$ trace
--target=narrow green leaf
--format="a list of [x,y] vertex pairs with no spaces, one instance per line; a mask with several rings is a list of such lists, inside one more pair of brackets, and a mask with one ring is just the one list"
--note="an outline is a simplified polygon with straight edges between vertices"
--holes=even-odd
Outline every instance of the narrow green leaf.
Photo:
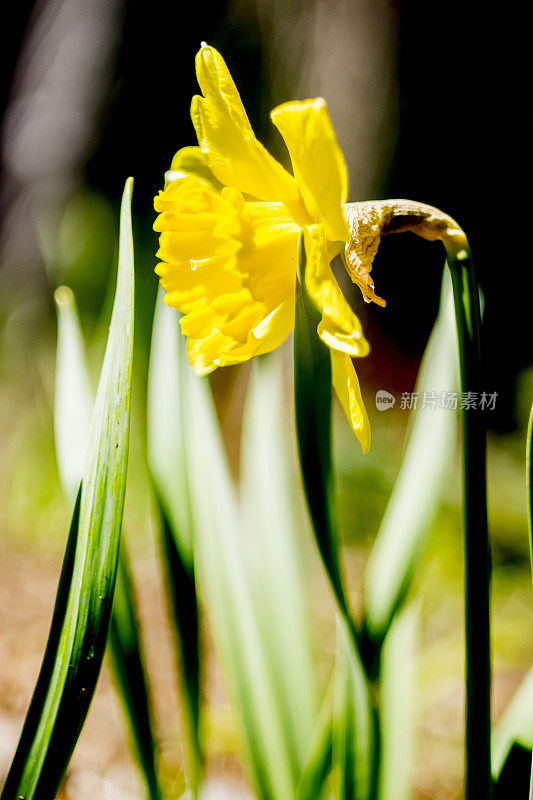
[[297,438],[304,489],[317,545],[342,615],[338,620],[338,645],[335,672],[335,694],[332,733],[332,772],[335,797],[339,800],[367,800],[375,790],[377,739],[370,691],[360,659],[356,631],[352,618],[340,564],[335,515],[333,473],[331,457],[331,410],[332,398],[330,353],[316,332],[322,316],[305,289],[306,258],[303,235],[299,237],[294,342],[294,383]]
[[157,749],[150,695],[147,683],[144,656],[139,633],[139,624],[135,591],[130,572],[127,552],[122,541],[120,548],[115,595],[112,612],[109,637],[112,660],[120,696],[124,706],[135,757],[146,785],[148,795],[151,800],[159,800],[162,794],[157,775]]
[[[280,696],[278,684],[270,668],[272,654],[261,628],[262,613],[257,610],[256,591],[252,587],[254,576],[249,564],[234,490],[229,473],[208,382],[195,376],[189,367],[187,373],[187,401],[183,410],[186,426],[186,443],[195,532],[195,561],[218,652],[221,658],[231,699],[241,731],[243,746],[257,795],[266,800],[294,800],[298,771],[288,747],[284,713],[280,713]],[[187,359],[182,347],[182,359]]]
[[253,575],[252,586],[255,590],[261,635],[270,661],[270,669],[276,681],[279,710],[284,719],[284,740],[293,761],[300,771],[308,754],[318,714],[318,683],[310,641],[309,611],[303,573],[306,556],[302,534],[303,510],[296,505],[295,476],[289,459],[287,413],[283,401],[283,384],[282,363],[277,354],[254,361],[246,404],[243,425],[241,466],[242,478],[241,496],[246,514],[246,528],[249,534],[250,570]]
[[130,211],[132,179],[126,183],[121,212],[121,230],[117,289],[110,330],[91,426],[88,452],[79,499],[76,504],[61,575],[51,629],[40,673],[15,756],[2,793],[2,800],[46,800],[55,796],[85,720],[97,681],[105,649],[114,588],[126,481],[133,344],[133,252]]
[[[379,644],[383,639],[396,611],[401,605],[408,591],[414,571],[440,506],[457,447],[457,414],[451,409],[429,407],[412,410],[412,427],[402,465],[368,563],[365,579],[365,629],[370,639]],[[446,271],[443,282],[439,315],[426,349],[415,391],[422,398],[424,392],[457,391],[457,346],[450,279]]]
[[530,555],[530,563],[533,578],[533,405],[532,405],[528,424],[526,448],[526,488],[527,510],[528,528]]
[[526,798],[531,796],[531,749],[527,748],[515,743],[512,747],[497,780],[493,782],[492,800],[509,800],[509,798]]
[[[528,425],[526,449],[526,481],[527,511],[530,557],[530,563],[533,578],[533,404],[532,406]],[[532,760],[530,772],[530,783],[529,800],[533,800],[533,760]]]
[[380,677],[381,719],[381,751],[378,800],[408,800],[412,797],[413,787],[415,736],[415,663],[418,611],[416,606],[410,605],[396,615],[385,640],[382,651]]
[[353,641],[344,619],[338,615],[337,622],[337,647],[334,677],[334,701],[332,735],[332,768],[333,790],[335,800],[369,800],[375,796],[378,764],[376,762],[376,741],[378,734],[376,723],[376,715],[372,705],[366,677],[358,656],[353,646]]
[[314,731],[311,746],[298,784],[296,800],[315,800],[327,796],[326,780],[332,767],[333,704],[334,679],[329,684]]
[[57,351],[54,402],[54,431],[56,455],[61,483],[68,498],[73,502],[78,491],[87,452],[88,437],[93,407],[93,397],[83,338],[72,291],[67,286],[60,286],[54,293],[57,311]]
[[[54,294],[58,318],[58,333],[55,392],[55,443],[61,482],[68,498],[74,496],[80,483],[82,465],[86,455],[93,401],[84,342],[73,293],[63,285]],[[126,543],[123,539],[119,552],[117,582],[112,610],[110,634],[110,651],[117,680],[117,688],[125,709],[135,758],[139,764],[151,799],[156,800],[160,796],[156,768],[156,749],[151,710],[137,616],[135,590],[130,575]]]
[[299,239],[294,340],[294,384],[297,439],[303,483],[313,529],[320,554],[341,610],[349,621],[350,614],[339,560],[335,518],[333,473],[331,459],[331,409],[332,401],[330,349],[319,339],[317,328],[321,320],[321,314],[307,293],[305,286],[306,259],[303,235]]
[[531,750],[533,746],[533,668],[531,668],[496,725],[492,738],[492,774],[495,781],[497,781],[515,744]]
[[180,332],[177,313],[162,302],[163,292],[160,288],[155,308],[150,355],[147,410],[148,444],[148,457],[150,469],[159,500],[176,536],[176,546],[186,568],[190,571],[193,563],[193,553],[191,507],[187,475],[187,461],[184,450],[186,420],[183,413],[183,393],[189,365],[182,357],[181,349],[184,338]]
[[204,766],[204,752],[200,729],[201,669],[200,614],[194,569],[188,569],[176,544],[177,539],[174,528],[160,502],[159,507],[161,527],[161,545],[170,604],[175,626],[182,679],[180,686],[181,703],[184,723],[184,733],[186,738],[187,778],[192,790],[196,795],[202,781]]
[[148,459],[161,520],[161,545],[167,585],[175,627],[182,678],[180,687],[187,751],[187,779],[196,794],[202,777],[204,757],[200,734],[200,657],[199,613],[193,555],[193,523],[188,480],[188,461],[185,443],[186,416],[183,409],[185,388],[190,369],[184,351],[185,337],[181,336],[176,312],[163,303],[161,289],[156,302],[153,326],[149,370],[147,412],[148,434]]

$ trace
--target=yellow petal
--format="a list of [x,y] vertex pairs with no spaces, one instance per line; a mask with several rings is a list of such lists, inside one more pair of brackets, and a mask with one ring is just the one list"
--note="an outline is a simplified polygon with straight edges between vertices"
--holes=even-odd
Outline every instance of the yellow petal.
[[174,156],[171,165],[170,170],[164,175],[167,182],[182,178],[188,175],[192,175],[207,181],[215,188],[219,190],[222,188],[222,184],[217,179],[209,166],[207,154],[202,151],[200,147],[196,146],[189,146],[180,149]]
[[371,442],[371,433],[370,424],[361,393],[359,382],[351,358],[347,354],[331,350],[332,382],[336,393],[351,426],[362,447],[364,455],[369,451]]
[[191,107],[191,115],[201,149],[207,155],[210,169],[222,184],[235,187],[243,192],[259,199],[293,203],[298,203],[298,191],[293,177],[275,160],[255,137],[235,84],[221,55],[212,47],[204,45],[197,54],[196,61],[197,78],[204,97],[194,96]]
[[287,103],[276,108],[271,114],[272,120],[281,132],[290,153],[294,175],[304,204],[314,223],[323,223],[328,241],[348,241],[350,237],[348,226],[343,213],[343,206],[347,199],[348,183],[346,167],[342,153],[338,144],[325,101],[318,99]]
[[304,236],[307,261],[305,275],[306,289],[322,313],[322,319],[318,327],[318,336],[331,348],[359,358],[369,353],[369,345],[363,334],[361,323],[348,304],[341,291],[330,267],[325,236],[322,225],[304,229]]
[[258,355],[267,353],[272,351],[282,344],[287,338],[294,328],[295,312],[295,308],[294,297],[292,296],[285,300],[254,329],[253,333],[255,338],[259,340],[259,344],[256,354]]

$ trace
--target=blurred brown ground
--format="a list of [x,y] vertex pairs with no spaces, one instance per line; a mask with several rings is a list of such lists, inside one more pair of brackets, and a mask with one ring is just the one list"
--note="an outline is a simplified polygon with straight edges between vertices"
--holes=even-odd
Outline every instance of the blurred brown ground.
[[[23,547],[4,540],[0,550],[0,753],[0,776],[7,770],[12,756],[43,655],[55,594],[62,553]],[[454,800],[460,796],[462,773],[462,732],[463,720],[461,630],[454,618],[461,600],[452,596],[446,609],[429,607],[423,615],[422,649],[417,670],[418,733],[415,765],[417,800]],[[143,797],[143,784],[131,760],[121,706],[116,696],[106,660],[90,712],[72,760],[60,797],[72,800],[132,800]],[[181,762],[181,730],[173,644],[166,617],[166,608],[155,559],[139,551],[133,561],[139,599],[140,615],[160,736],[160,771],[170,798],[183,794],[184,784]],[[221,677],[210,645],[205,688],[209,711],[208,714],[209,781],[213,798],[245,797],[247,792],[237,754],[238,740]],[[313,603],[316,613],[315,643],[324,675],[332,656],[331,620],[332,604],[322,579],[313,581]],[[525,669],[501,662],[494,680],[494,716],[498,717],[525,673]],[[350,586],[360,586],[365,554],[349,553],[347,563]],[[356,590],[351,598],[357,606],[359,594]],[[435,582],[430,568],[426,583]]]

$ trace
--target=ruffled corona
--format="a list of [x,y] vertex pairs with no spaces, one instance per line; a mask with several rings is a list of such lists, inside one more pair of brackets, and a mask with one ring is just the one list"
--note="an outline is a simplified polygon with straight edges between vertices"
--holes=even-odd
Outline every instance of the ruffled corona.
[[364,452],[370,447],[370,428],[352,358],[366,355],[370,351],[359,321],[343,296],[330,267],[330,260],[350,246],[351,234],[345,213],[348,185],[345,163],[324,100],[318,99],[283,104],[270,114],[289,150],[294,175],[289,174],[256,139],[234,83],[220,53],[204,44],[195,59],[198,80],[203,96],[194,96],[190,111],[200,146],[183,148],[174,157],[164,190],[154,199],[158,216],[154,227],[160,234],[157,271],[166,294],[164,301],[181,312],[181,329],[188,339],[188,354],[195,371],[203,376],[220,366],[239,363],[277,348],[293,330],[294,322],[297,241],[303,229],[307,256],[306,289],[323,315],[317,333],[331,351],[333,386]]

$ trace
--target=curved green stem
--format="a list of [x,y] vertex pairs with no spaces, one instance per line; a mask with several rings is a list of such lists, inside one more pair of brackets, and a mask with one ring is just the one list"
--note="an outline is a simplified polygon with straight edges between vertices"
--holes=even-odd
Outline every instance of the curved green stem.
[[[466,753],[465,800],[488,800],[492,793],[490,737],[491,723],[491,652],[490,629],[490,543],[488,530],[486,484],[486,429],[482,411],[474,407],[462,410],[465,556],[465,625],[466,647]],[[453,288],[459,347],[461,386],[463,393],[472,392],[476,398],[482,391],[479,293],[470,252],[466,248],[455,252],[450,246],[447,253]]]

